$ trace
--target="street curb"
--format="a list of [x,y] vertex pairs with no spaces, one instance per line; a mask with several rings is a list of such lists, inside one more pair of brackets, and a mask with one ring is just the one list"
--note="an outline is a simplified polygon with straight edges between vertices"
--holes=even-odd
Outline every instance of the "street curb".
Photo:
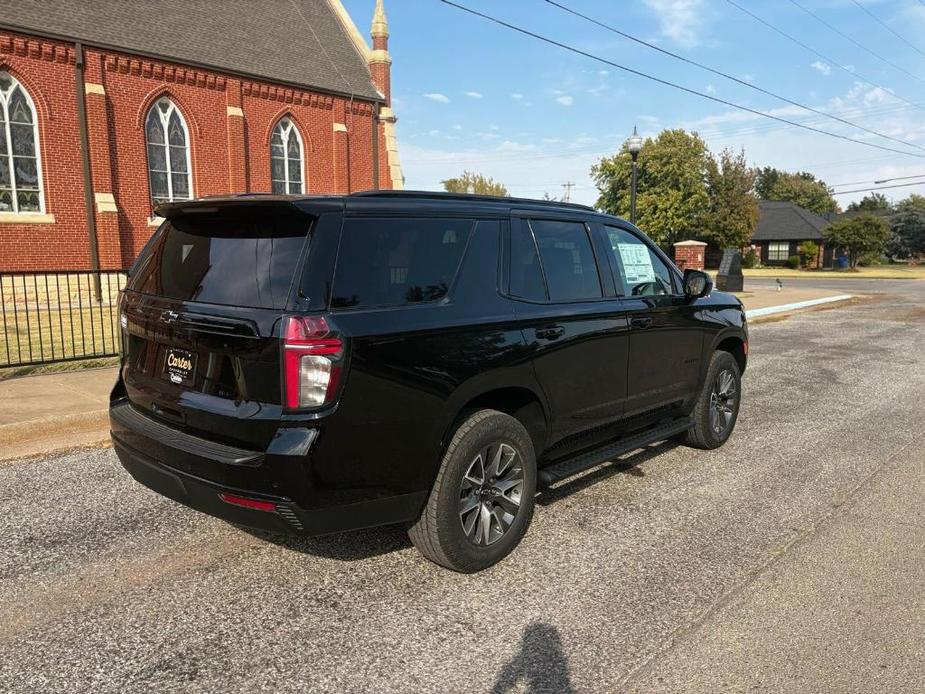
[[750,310],[746,310],[746,318],[750,320],[754,318],[759,318],[827,304],[849,300],[856,297],[847,294],[814,299],[798,302]]
[[90,412],[50,417],[0,426],[0,462],[8,460],[29,457],[39,454],[51,454],[79,447],[97,447],[108,444],[109,431],[108,408]]

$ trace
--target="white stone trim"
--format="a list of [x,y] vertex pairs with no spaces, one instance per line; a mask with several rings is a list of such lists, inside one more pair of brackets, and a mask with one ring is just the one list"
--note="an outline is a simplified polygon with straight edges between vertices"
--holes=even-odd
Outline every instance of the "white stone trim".
[[147,225],[154,227],[160,226],[165,220],[165,218],[159,216],[153,215],[147,219]]
[[86,82],[85,85],[85,94],[94,94],[105,95],[105,88],[102,84]]
[[388,110],[389,116],[384,119],[380,118],[382,125],[385,138],[386,146],[387,161],[389,169],[389,174],[393,190],[402,190],[404,187],[404,178],[400,164],[395,126],[396,119],[390,109],[381,109],[380,116],[383,110]]
[[113,194],[104,192],[99,192],[94,194],[94,196],[98,212],[117,212],[118,210]]
[[55,217],[53,214],[41,213],[22,213],[0,212],[0,224],[55,224]]
[[391,56],[387,50],[377,49],[375,50],[371,50],[369,54],[368,62],[372,64],[391,64],[392,62]]
[[688,240],[689,241],[684,241],[673,244],[676,247],[682,247],[689,246],[687,247],[695,246],[704,247],[708,245],[706,242],[702,242],[698,241]]
[[237,106],[233,106],[229,105],[226,110],[228,116],[232,116],[243,117],[244,115],[243,110]]
[[333,125],[333,132],[342,132],[346,133],[348,130],[346,124],[335,122]]

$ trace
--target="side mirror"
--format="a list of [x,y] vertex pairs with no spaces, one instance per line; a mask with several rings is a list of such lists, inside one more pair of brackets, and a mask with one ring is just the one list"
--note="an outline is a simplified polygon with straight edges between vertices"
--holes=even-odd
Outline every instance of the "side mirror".
[[705,273],[698,270],[688,269],[684,271],[683,283],[685,295],[690,299],[696,299],[707,295],[713,290],[713,284],[709,276]]

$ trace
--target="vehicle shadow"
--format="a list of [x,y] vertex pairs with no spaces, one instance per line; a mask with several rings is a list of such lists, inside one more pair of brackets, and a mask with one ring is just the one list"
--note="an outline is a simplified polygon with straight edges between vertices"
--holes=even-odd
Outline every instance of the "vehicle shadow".
[[503,694],[514,691],[524,691],[530,694],[550,693],[561,694],[570,694],[575,691],[570,679],[568,663],[564,653],[558,630],[552,625],[540,622],[535,622],[528,625],[524,631],[519,652],[498,672],[491,694]]
[[292,551],[315,556],[343,561],[357,561],[387,554],[412,547],[405,525],[393,525],[321,536],[306,537],[266,531],[235,525],[236,528],[262,540]]
[[628,474],[637,477],[644,477],[645,473],[639,466],[646,461],[659,456],[679,446],[679,442],[671,441],[666,441],[650,445],[631,453],[622,456],[593,470],[588,473],[551,488],[541,490],[536,498],[536,504],[543,506],[547,506],[603,480],[620,473]]

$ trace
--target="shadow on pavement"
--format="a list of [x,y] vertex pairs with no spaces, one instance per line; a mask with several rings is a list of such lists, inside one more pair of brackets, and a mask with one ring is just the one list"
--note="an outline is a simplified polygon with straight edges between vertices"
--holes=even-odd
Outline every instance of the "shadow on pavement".
[[600,481],[619,473],[623,473],[638,477],[646,476],[644,471],[637,466],[651,459],[659,456],[681,445],[674,441],[667,441],[651,445],[596,468],[586,474],[551,488],[541,491],[536,498],[536,503],[543,506],[552,504],[570,495],[578,492]]
[[520,650],[499,672],[492,689],[492,694],[501,694],[514,691],[525,691],[531,694],[549,693],[570,694],[575,691],[570,680],[568,662],[562,649],[562,645],[558,630],[553,626],[545,623],[535,622],[525,628],[522,638]]
[[379,556],[411,547],[405,526],[395,525],[314,537],[307,537],[264,531],[235,525],[235,527],[253,536],[289,550],[311,555],[344,561],[356,561]]

